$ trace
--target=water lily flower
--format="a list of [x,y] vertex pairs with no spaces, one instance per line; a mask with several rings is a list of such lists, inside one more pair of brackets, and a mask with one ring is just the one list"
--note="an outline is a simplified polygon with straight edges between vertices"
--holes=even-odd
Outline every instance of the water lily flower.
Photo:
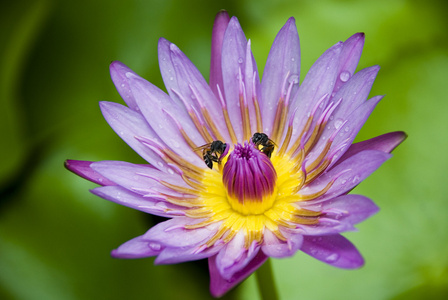
[[357,249],[340,233],[353,230],[355,225],[378,211],[377,206],[367,197],[348,193],[387,160],[391,157],[390,152],[405,139],[404,132],[394,132],[353,144],[356,135],[383,96],[367,97],[379,69],[376,65],[355,72],[364,45],[364,34],[358,33],[328,49],[313,65],[299,85],[300,57],[299,39],[294,19],[290,18],[277,34],[269,54],[261,81],[251,50],[251,41],[247,40],[236,17],[230,18],[224,10],[217,15],[213,29],[210,79],[208,84],[198,70],[178,47],[162,37],[158,45],[159,64],[167,93],[143,79],[122,63],[114,61],[110,67],[112,80],[127,106],[109,102],[100,102],[101,112],[113,130],[148,163],[143,165],[119,161],[102,161],[98,162],[67,160],[67,169],[101,186],[93,189],[92,193],[108,200],[151,214],[168,218],[143,234],[123,244],[111,252],[114,258],[139,258],[155,256],[155,264],[171,264],[208,258],[211,281],[210,287],[212,295],[221,296],[256,270],[270,257],[280,258],[292,256],[299,250],[332,266],[350,269],[362,266],[364,261]]

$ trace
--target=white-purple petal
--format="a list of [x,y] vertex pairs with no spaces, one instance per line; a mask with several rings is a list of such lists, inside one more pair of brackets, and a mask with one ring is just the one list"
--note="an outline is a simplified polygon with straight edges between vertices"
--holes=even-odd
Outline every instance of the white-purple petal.
[[265,255],[272,257],[280,258],[287,257],[294,255],[301,246],[302,245],[303,237],[300,233],[287,233],[288,237],[288,242],[281,241],[270,231],[267,229],[265,229],[263,238],[263,244],[261,248]]
[[194,229],[186,229],[185,225],[192,225],[203,221],[199,219],[194,219],[187,217],[177,217],[160,223],[151,228],[144,236],[144,238],[152,242],[158,243],[168,248],[187,248],[197,246],[202,246],[209,238],[215,234],[219,227],[220,221],[207,226]]
[[184,215],[184,208],[177,206],[165,201],[164,196],[144,197],[119,186],[105,186],[103,187],[99,187],[91,190],[92,193],[100,197],[113,202],[138,210],[151,214],[166,217],[170,217]]
[[202,160],[196,155],[182,135],[176,122],[180,123],[191,140],[199,145],[205,144],[204,140],[195,127],[187,113],[181,109],[162,91],[150,83],[137,76],[132,76],[130,83],[131,89],[144,117],[163,142],[173,151],[189,162],[201,167],[204,165]]
[[360,142],[351,145],[339,160],[333,166],[333,168],[341,162],[358,153],[367,150],[375,150],[382,151],[386,153],[390,153],[401,143],[406,139],[407,135],[401,131],[393,132],[388,133]]
[[289,110],[289,118],[294,117],[292,139],[294,141],[298,137],[313,109],[323,98],[324,100],[316,110],[314,124],[316,120],[325,109],[331,94],[333,90],[337,74],[339,63],[339,59],[343,43],[339,42],[327,50],[313,65],[307,74],[302,84],[299,88],[295,96],[292,100]]
[[343,236],[336,234],[337,235],[332,235],[312,237],[306,236],[304,238],[301,250],[306,253],[315,258],[328,264],[339,268],[352,269],[361,267],[364,263],[364,260],[356,247]]
[[218,269],[216,262],[216,255],[209,258],[210,286],[210,290],[211,294],[215,297],[220,297],[226,293],[229,290],[245,279],[250,275],[264,263],[268,258],[262,251],[258,251],[257,255],[247,264],[245,268],[236,273],[229,279],[224,279]]
[[222,52],[222,63],[223,81],[224,85],[223,90],[224,95],[230,120],[233,126],[238,141],[242,142],[244,137],[243,136],[241,112],[239,103],[240,89],[240,78],[245,65],[247,41],[239,23],[236,17],[232,17],[227,27],[224,37]]
[[140,113],[117,103],[103,101],[99,104],[104,117],[113,130],[135,151],[143,158],[155,167],[163,171],[167,172],[169,168],[165,161],[156,153],[136,139],[137,136],[145,137],[162,143],[154,131],[149,125]]
[[[161,181],[162,181],[182,187],[188,187],[180,175],[176,174],[164,173],[154,168],[144,165],[140,165],[119,161],[99,161],[91,164],[91,168],[108,179],[129,190],[137,193],[143,196],[156,196],[161,193],[169,195],[180,196],[180,194],[162,184]],[[188,201],[187,196],[185,201]]]
[[[273,124],[278,102],[280,98],[284,96],[285,91],[283,89],[287,89],[291,82],[294,84],[291,91],[291,96],[295,95],[299,86],[300,70],[300,43],[294,18],[290,18],[278,33],[273,43],[269,53],[263,75],[261,86],[261,101],[260,106],[263,123],[263,132],[270,136]],[[286,87],[283,86],[286,81]]]
[[256,256],[260,248],[255,242],[248,248],[250,249],[245,249],[244,245],[245,239],[245,235],[243,232],[239,232],[231,241],[224,246],[218,254],[216,258],[216,265],[222,277],[227,280],[231,279],[233,275],[241,270],[248,265],[251,260]]
[[211,56],[210,71],[209,84],[213,92],[218,99],[219,95],[217,88],[217,86],[223,87],[222,66],[222,48],[225,31],[226,31],[230,18],[226,11],[222,10],[216,16],[212,32]]
[[331,169],[309,184],[306,185],[301,189],[300,194],[305,195],[313,194],[323,190],[328,183],[336,178],[333,184],[325,194],[315,199],[315,201],[322,201],[333,198],[346,193],[352,189],[377,169],[383,163],[391,157],[391,154],[385,153],[381,151],[373,150],[367,150],[358,153],[341,162],[339,165]]
[[344,42],[341,54],[339,68],[338,72],[339,76],[336,78],[336,82],[334,88],[333,93],[336,93],[342,85],[344,85],[350,77],[354,74],[360,58],[364,44],[365,37],[364,33],[357,33],[352,36]]
[[126,103],[128,107],[138,112],[138,106],[134,98],[129,86],[128,78],[126,77],[126,73],[130,73],[135,74],[133,71],[124,64],[118,61],[115,61],[110,64],[110,70],[111,78],[117,90],[122,98]]
[[100,185],[107,186],[111,186],[116,185],[116,183],[108,179],[92,169],[90,166],[93,162],[89,161],[69,160],[65,160],[65,167],[72,172],[83,178]]
[[139,236],[128,241],[120,246],[116,249],[111,252],[111,255],[116,258],[123,258],[130,259],[143,258],[158,255],[162,249],[159,245],[155,244],[151,244],[141,236]]

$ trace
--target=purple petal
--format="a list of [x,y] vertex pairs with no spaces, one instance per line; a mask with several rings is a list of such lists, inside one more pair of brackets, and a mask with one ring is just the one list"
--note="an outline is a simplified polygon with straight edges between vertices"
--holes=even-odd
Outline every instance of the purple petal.
[[245,235],[243,232],[239,232],[228,244],[226,244],[216,257],[216,265],[221,275],[224,279],[229,280],[237,272],[241,270],[250,263],[257,254],[260,248],[255,242],[249,249],[245,249],[244,246]]
[[310,201],[300,206],[310,210],[322,211],[323,215],[319,218],[319,223],[315,225],[309,225],[299,226],[305,235],[325,235],[338,233],[355,230],[354,225],[365,220],[377,212],[380,209],[373,203],[375,202],[364,196],[351,194],[349,195],[345,195],[332,199],[323,202],[319,201],[314,202]]
[[134,98],[129,86],[128,78],[126,77],[126,73],[131,73],[137,75],[124,64],[118,61],[115,61],[110,64],[110,72],[112,80],[117,90],[122,98],[126,103],[128,107],[138,112],[138,106]]
[[162,143],[157,135],[149,125],[141,114],[117,103],[107,102],[100,102],[100,107],[103,115],[108,123],[112,128],[131,148],[152,165],[163,171],[168,172],[169,168],[164,160],[159,155],[149,148],[144,145],[135,138],[137,136],[145,137],[153,140]]
[[[314,147],[316,149],[323,149],[328,139],[333,135],[335,131],[339,131],[336,136],[329,152],[338,147],[342,142],[348,145],[341,150],[344,151],[351,143],[377,104],[382,98],[382,96],[375,97],[366,102],[369,93],[377,73],[380,67],[376,66],[364,69],[354,75],[339,91],[334,98],[336,100],[343,99],[333,113],[323,131],[320,139]],[[311,162],[320,155],[320,151],[316,151],[307,159]]]
[[352,269],[361,267],[364,263],[364,260],[359,252],[351,242],[341,235],[330,235],[326,236],[314,237],[305,236],[301,250],[311,256],[328,264],[339,268]]
[[163,181],[182,187],[188,187],[180,176],[176,174],[172,174],[164,173],[154,168],[144,165],[137,165],[130,163],[119,161],[102,161],[92,163],[91,168],[108,179],[129,190],[145,196],[157,196],[161,193],[171,195],[180,196],[180,194],[167,187],[160,182]]
[[235,131],[236,137],[239,142],[243,141],[242,119],[239,102],[240,93],[240,77],[245,66],[246,60],[246,53],[247,41],[239,23],[236,17],[232,17],[225,32],[222,51],[222,67],[224,87],[224,95],[231,122]]
[[189,247],[199,245],[214,235],[219,227],[220,223],[213,223],[207,226],[195,229],[185,229],[185,226],[199,223],[203,220],[198,219],[194,219],[187,217],[176,217],[174,218],[160,223],[151,228],[144,236],[147,240],[161,244],[165,247],[176,248]]
[[267,257],[262,251],[259,251],[249,264],[247,264],[245,268],[234,274],[231,278],[227,280],[223,278],[218,269],[216,262],[217,257],[213,256],[209,258],[210,284],[210,290],[211,294],[215,297],[220,297],[225,294],[225,293],[245,279],[250,275],[257,269],[266,261]]
[[323,195],[315,199],[319,201],[319,202],[333,198],[348,192],[371,174],[383,163],[393,155],[375,150],[367,150],[358,153],[343,161],[338,165],[320,176],[319,178],[308,184],[301,190],[300,194],[305,195],[313,194],[323,190],[328,183],[335,178],[337,178],[328,191]]
[[214,23],[212,34],[211,57],[210,71],[210,75],[209,82],[211,88],[216,97],[219,98],[219,94],[217,88],[218,84],[223,89],[222,64],[221,66],[222,52],[222,48],[225,31],[227,27],[230,20],[228,13],[224,10],[221,10],[216,16]]
[[116,258],[125,258],[129,259],[142,258],[158,255],[162,249],[159,245],[150,243],[141,236],[139,236],[123,244],[116,249],[111,252],[111,255]]
[[340,63],[338,72],[339,74],[336,81],[334,88],[333,93],[336,93],[339,89],[354,73],[358,64],[360,58],[364,44],[365,37],[364,33],[357,33],[352,36],[344,42],[340,58]]
[[100,197],[113,202],[138,210],[155,215],[166,217],[172,217],[175,215],[182,215],[184,214],[183,210],[184,208],[170,204],[171,203],[166,202],[162,196],[152,197],[144,197],[136,193],[131,192],[119,186],[107,186],[103,187],[99,187],[91,190],[92,193]]
[[336,120],[333,126],[338,128],[339,132],[334,139],[333,143],[330,149],[330,151],[334,149],[339,149],[333,157],[331,162],[328,168],[331,168],[332,165],[336,163],[343,154],[350,146],[358,133],[367,120],[370,115],[383,96],[375,96],[364,103],[351,113],[347,118],[345,124],[343,119],[339,119],[340,124],[337,124],[338,120]]
[[267,256],[272,257],[280,258],[292,256],[302,246],[303,237],[301,234],[293,233],[288,233],[288,241],[286,242],[281,241],[271,232],[267,229],[265,229],[262,250]]
[[[159,60],[162,59],[161,68],[163,77],[166,87],[171,98],[175,99],[189,110],[194,109],[202,117],[202,111],[206,111],[210,115],[210,119],[214,124],[221,135],[223,140],[230,141],[230,137],[228,133],[220,103],[201,74],[193,64],[177,46],[164,39],[159,39]],[[165,63],[170,69],[166,70]]]
[[340,42],[327,50],[313,65],[307,74],[303,82],[291,103],[289,113],[289,118],[294,117],[293,126],[292,141],[296,140],[306,122],[311,111],[322,98],[326,97],[315,113],[318,117],[324,109],[333,90],[337,74],[339,63],[339,59],[343,43]]
[[199,145],[206,143],[195,127],[193,123],[186,112],[182,110],[175,104],[171,100],[166,94],[156,87],[142,78],[133,76],[130,85],[142,113],[150,125],[167,146],[183,158],[188,161],[200,167],[204,165],[203,161],[195,153],[182,135],[177,124],[178,122],[188,135],[191,140]]
[[112,186],[117,184],[111,181],[105,177],[93,170],[90,166],[93,163],[90,161],[68,160],[65,161],[65,166],[67,169],[81,177],[100,185]]
[[406,139],[407,135],[401,131],[393,132],[384,134],[380,136],[375,137],[371,139],[356,143],[351,145],[341,158],[339,159],[337,163],[333,165],[333,168],[341,162],[358,153],[367,150],[375,150],[382,151],[386,153],[390,153],[401,143]]
[[[290,95],[295,95],[299,85],[298,86],[300,71],[300,43],[294,18],[290,18],[282,28],[277,35],[270,50],[263,74],[262,82],[261,113],[263,121],[263,132],[270,136],[273,124],[278,101],[287,92],[282,89],[288,89],[288,85],[292,82],[298,82],[293,85]],[[284,87],[285,82],[286,86]]]

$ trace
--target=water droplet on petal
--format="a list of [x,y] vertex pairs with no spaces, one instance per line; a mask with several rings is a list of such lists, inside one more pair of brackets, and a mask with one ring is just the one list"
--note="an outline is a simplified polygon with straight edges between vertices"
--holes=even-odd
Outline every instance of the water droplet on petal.
[[341,119],[336,119],[334,125],[335,128],[337,129],[342,125],[344,121]]
[[173,174],[174,174],[174,173],[173,169],[169,168],[168,171],[168,173]]
[[346,181],[345,179],[341,181],[341,184],[344,184],[342,185],[346,184],[347,180]]
[[299,82],[299,78],[297,74],[293,74],[289,76],[288,81],[289,83],[298,84]]
[[339,76],[339,77],[342,82],[346,82],[350,79],[351,75],[350,72],[346,71],[342,71]]
[[343,129],[345,130],[343,131],[348,132],[350,128],[348,126]]
[[168,78],[172,81],[175,79],[172,77]]
[[332,263],[336,262],[339,258],[339,255],[336,253],[334,253],[330,255],[325,258],[325,261],[328,263]]
[[241,57],[238,59],[238,63],[241,64],[243,63],[243,58]]
[[171,142],[171,146],[177,148],[181,147],[180,146],[180,145],[176,140],[172,139]]
[[121,83],[121,87],[124,88],[125,86],[124,82],[122,85]]
[[291,61],[293,61],[294,63],[295,59],[294,56],[293,58],[292,56]]
[[161,245],[160,244],[151,242],[150,244],[149,242],[149,248],[150,248],[155,251],[157,251],[161,249]]
[[351,181],[355,184],[358,183],[360,179],[360,177],[358,176],[354,176],[353,180]]

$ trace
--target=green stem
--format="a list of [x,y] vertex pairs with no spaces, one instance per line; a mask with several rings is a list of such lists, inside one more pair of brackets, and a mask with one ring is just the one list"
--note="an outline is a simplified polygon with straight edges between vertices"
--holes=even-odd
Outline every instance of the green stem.
[[269,258],[256,272],[256,278],[260,295],[262,300],[279,300],[278,296],[275,283],[271,263]]

